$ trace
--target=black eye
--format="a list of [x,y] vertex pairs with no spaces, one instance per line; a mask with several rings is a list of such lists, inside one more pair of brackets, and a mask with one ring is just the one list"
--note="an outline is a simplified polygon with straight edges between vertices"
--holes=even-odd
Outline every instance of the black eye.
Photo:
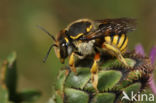
[[61,58],[66,58],[68,56],[67,49],[67,44],[66,43],[62,43],[60,47],[60,52]]

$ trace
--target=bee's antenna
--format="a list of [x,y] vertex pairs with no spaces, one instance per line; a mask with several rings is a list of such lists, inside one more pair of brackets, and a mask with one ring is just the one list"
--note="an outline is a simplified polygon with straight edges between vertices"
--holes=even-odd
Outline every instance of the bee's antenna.
[[44,28],[41,26],[37,25],[37,29],[38,28],[45,32],[46,33],[56,42],[56,41],[55,37],[51,34]]
[[48,52],[47,52],[45,57],[43,59],[44,64],[45,63],[49,55],[52,48],[52,47],[56,46],[54,47],[59,47],[55,44],[52,44],[49,48]]

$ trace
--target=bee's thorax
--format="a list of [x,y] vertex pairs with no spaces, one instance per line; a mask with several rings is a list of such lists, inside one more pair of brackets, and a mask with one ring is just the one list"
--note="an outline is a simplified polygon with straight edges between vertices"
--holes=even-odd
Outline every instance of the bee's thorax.
[[90,40],[92,41],[84,42],[78,41],[74,43],[75,47],[77,48],[77,52],[78,52],[84,56],[86,56],[94,53],[94,46],[95,40]]

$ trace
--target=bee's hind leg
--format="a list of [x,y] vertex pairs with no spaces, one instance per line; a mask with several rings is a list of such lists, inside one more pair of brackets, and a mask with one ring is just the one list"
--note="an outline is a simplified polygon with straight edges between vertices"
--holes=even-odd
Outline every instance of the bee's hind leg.
[[121,52],[120,49],[115,46],[108,43],[104,43],[103,46],[103,48],[107,48],[105,49],[114,56],[116,56],[118,60],[126,66],[128,66],[127,62],[125,61],[124,57],[123,57]]
[[71,71],[75,73],[76,75],[77,73],[75,66],[75,62],[74,53],[72,53],[69,58],[69,64]]
[[92,66],[90,71],[91,73],[91,78],[92,84],[96,91],[98,92],[97,86],[98,84],[98,67],[99,67],[98,63],[100,60],[100,53],[96,53],[95,57],[94,58],[94,62]]

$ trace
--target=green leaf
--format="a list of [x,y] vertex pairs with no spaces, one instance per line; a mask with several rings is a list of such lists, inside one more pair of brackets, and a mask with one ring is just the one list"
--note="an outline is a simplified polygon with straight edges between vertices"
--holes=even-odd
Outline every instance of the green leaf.
[[7,89],[3,87],[0,85],[0,103],[8,103],[8,94]]
[[[141,85],[138,81],[138,83],[135,83],[123,89],[123,90],[131,99],[131,94],[133,91],[133,94],[135,94],[139,92],[141,87]],[[125,103],[129,103],[129,101],[125,99],[121,102]],[[123,96],[123,94],[121,94],[118,99],[120,98],[120,101]]]
[[90,78],[90,74],[91,76],[89,68],[77,68],[77,73],[78,71],[77,75],[74,73],[73,72],[69,74],[69,76],[67,78],[65,85],[66,87],[70,87],[83,89],[85,85],[89,80]]
[[65,99],[65,103],[88,103],[89,99],[89,98],[88,94],[82,91],[74,89],[68,88],[66,88],[65,91],[65,97],[64,101]]
[[41,93],[39,91],[35,90],[25,90],[19,93],[17,98],[18,98],[19,101],[26,101],[31,102],[37,100],[41,95]]
[[139,83],[135,83],[123,89],[123,91],[125,91],[126,92],[128,96],[130,96],[132,91],[134,92],[134,94],[138,92],[140,90],[141,86],[141,84]]
[[93,99],[91,103],[114,103],[115,98],[115,94],[111,93],[98,93]]
[[[111,68],[123,65],[118,59],[111,59],[113,60],[109,60],[104,63],[103,63],[101,67],[104,69]],[[136,61],[132,59],[128,58],[124,58],[127,63],[130,67],[133,67],[136,63]]]
[[134,67],[134,66],[136,63],[136,61],[132,59],[128,58],[125,58],[125,59],[127,63],[130,67]]
[[3,79],[5,79],[5,83],[7,88],[9,92],[9,96],[12,101],[15,97],[16,93],[17,79],[16,64],[16,53],[14,52],[10,54],[7,59],[7,66],[5,74],[5,78]]
[[55,96],[56,94],[56,103],[64,103],[63,100],[63,95],[58,92],[60,91],[56,91]]
[[122,76],[121,72],[113,70],[108,70],[110,71],[100,71],[99,76],[98,87],[99,91],[104,91],[110,89],[111,89],[118,83]]
[[9,95],[9,100],[15,100],[16,96],[16,90],[17,80],[16,65],[16,53],[14,52],[13,51],[3,63],[1,70],[1,74],[0,72],[1,77],[0,82],[3,84],[1,85],[5,85],[8,91]]
[[93,93],[97,91],[94,89],[92,84],[90,80],[85,86],[84,89],[85,90],[91,93],[92,92]]
[[8,63],[10,67],[11,67],[16,60],[16,52],[14,52],[10,53],[10,54],[7,58]]
[[64,83],[66,79],[66,70],[62,70],[59,74],[57,78],[56,87],[55,85],[56,90],[58,90],[62,93],[63,93]]

